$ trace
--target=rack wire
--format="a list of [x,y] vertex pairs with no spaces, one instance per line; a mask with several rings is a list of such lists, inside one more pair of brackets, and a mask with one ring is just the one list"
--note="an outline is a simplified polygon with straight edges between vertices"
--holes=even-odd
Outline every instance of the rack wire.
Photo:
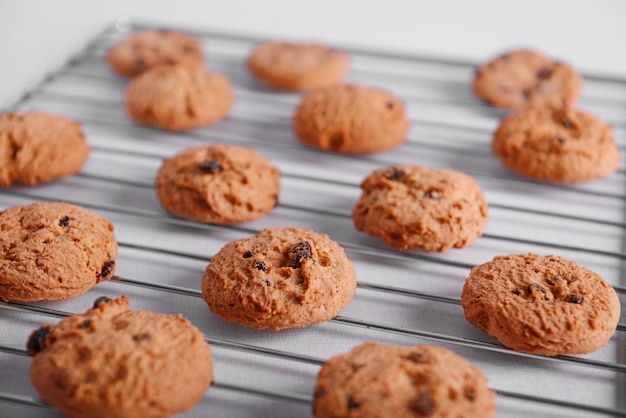
[[[236,90],[237,102],[228,119],[216,125],[186,133],[165,132],[131,122],[123,112],[122,100],[126,81],[112,75],[102,60],[105,49],[130,32],[154,26],[134,23],[129,27],[113,26],[94,38],[85,49],[21,97],[9,110],[38,109],[69,116],[81,122],[93,149],[89,161],[78,176],[38,187],[14,187],[0,191],[0,208],[44,200],[62,200],[92,209],[113,221],[120,246],[117,276],[76,298],[65,302],[0,303],[0,366],[0,408],[3,416],[59,416],[39,399],[29,382],[25,345],[28,334],[43,322],[54,322],[67,315],[84,311],[99,296],[130,295],[132,308],[183,314],[202,330],[215,355],[215,382],[203,400],[183,416],[308,417],[316,373],[325,360],[368,340],[407,345],[428,343],[446,346],[483,369],[497,395],[497,412],[500,417],[551,416],[557,417],[626,416],[626,324],[623,315],[609,345],[590,355],[545,357],[511,351],[465,322],[458,298],[470,268],[501,254],[531,252],[558,254],[578,262],[603,275],[614,286],[624,307],[626,284],[623,273],[626,188],[624,169],[605,179],[577,186],[547,184],[524,179],[504,169],[489,151],[490,136],[504,112],[474,99],[468,89],[476,62],[340,46],[354,59],[349,81],[387,88],[407,103],[413,125],[407,143],[395,151],[365,156],[347,156],[325,153],[301,146],[292,134],[290,119],[299,95],[273,91],[257,84],[244,68],[244,59],[252,46],[263,39],[255,36],[179,28],[202,38],[207,54],[206,66],[229,76]],[[251,330],[215,317],[201,300],[200,279],[212,255],[227,242],[256,233],[266,227],[296,225],[327,233],[344,247],[358,274],[358,288],[354,299],[341,315],[326,323],[302,329],[275,332]],[[353,230],[351,211],[359,196],[359,182],[375,168],[405,163],[452,168],[473,175],[486,193],[490,207],[490,222],[484,234],[472,247],[435,254],[416,251],[395,252],[376,239]],[[153,180],[161,160],[187,147],[218,142],[253,147],[281,169],[282,191],[278,208],[263,220],[232,226],[200,224],[171,217],[161,209],[153,193]],[[581,106],[612,122],[620,150],[626,149],[626,79],[584,73],[586,84]]]

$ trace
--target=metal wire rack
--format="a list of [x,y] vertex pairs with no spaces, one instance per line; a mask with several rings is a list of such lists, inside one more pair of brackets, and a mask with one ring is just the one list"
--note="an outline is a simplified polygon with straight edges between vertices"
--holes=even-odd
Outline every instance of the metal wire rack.
[[[33,188],[14,187],[0,191],[0,209],[39,200],[62,200],[89,208],[113,220],[120,247],[116,280],[103,283],[84,295],[65,302],[0,303],[0,416],[59,416],[40,400],[29,382],[25,345],[28,334],[44,322],[52,323],[67,315],[84,311],[99,296],[130,295],[132,308],[183,314],[203,331],[214,352],[215,382],[202,401],[183,416],[244,417],[308,417],[316,373],[325,360],[367,340],[406,345],[427,343],[447,346],[483,369],[497,395],[497,412],[500,417],[552,416],[557,417],[626,416],[626,325],[623,314],[614,336],[606,347],[590,355],[549,358],[510,351],[465,322],[458,299],[469,268],[501,254],[531,252],[563,255],[603,275],[616,288],[623,306],[626,292],[623,270],[626,193],[626,174],[623,169],[608,178],[578,186],[553,185],[526,180],[505,170],[490,153],[491,133],[504,113],[475,100],[468,89],[476,62],[343,47],[351,55],[354,65],[348,81],[385,87],[406,101],[413,126],[407,143],[397,150],[369,156],[346,156],[324,153],[301,146],[292,134],[290,120],[298,94],[271,91],[257,84],[245,70],[244,58],[260,37],[182,28],[202,38],[207,54],[206,66],[231,77],[238,101],[228,118],[217,125],[187,133],[171,133],[136,124],[125,116],[122,101],[126,81],[112,75],[102,60],[105,49],[131,31],[154,27],[149,24],[134,24],[129,27],[113,26],[94,38],[85,49],[22,96],[9,110],[38,109],[69,116],[81,122],[92,147],[91,158],[78,176]],[[327,233],[345,248],[357,271],[358,289],[354,299],[342,314],[329,322],[307,328],[277,332],[251,330],[213,316],[200,297],[200,280],[210,257],[229,241],[256,233],[266,227],[292,225]],[[358,198],[360,180],[377,167],[406,163],[452,168],[473,175],[484,189],[490,204],[490,222],[485,234],[470,247],[441,254],[392,250],[378,240],[353,230],[350,211]],[[154,176],[162,159],[190,146],[216,142],[254,147],[280,168],[283,183],[279,207],[263,220],[228,227],[184,221],[170,216],[161,209],[152,190]],[[626,79],[584,73],[586,84],[581,106],[612,122],[621,151],[626,147]]]

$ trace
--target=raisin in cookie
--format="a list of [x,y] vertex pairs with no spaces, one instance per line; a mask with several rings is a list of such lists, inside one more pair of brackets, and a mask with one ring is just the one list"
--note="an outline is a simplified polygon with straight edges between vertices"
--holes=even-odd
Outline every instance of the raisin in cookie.
[[292,123],[296,135],[303,144],[326,151],[350,154],[356,154],[380,152],[394,149],[405,142],[410,125],[404,103],[389,92],[376,88],[357,85],[336,84],[311,90],[303,95],[295,111]]
[[0,186],[6,187],[16,183],[34,185],[64,178],[77,173],[87,160],[90,150],[88,143],[84,135],[80,124],[66,117],[53,115],[43,112],[30,111],[23,113],[10,113],[0,114]]
[[333,357],[323,366],[318,375],[313,401],[313,415],[320,418],[397,417],[466,417],[486,418],[495,416],[495,393],[487,388],[487,379],[479,369],[451,351],[442,347],[427,345],[404,347],[375,343],[365,343],[344,354]]
[[228,78],[222,74],[208,71],[201,67],[190,67],[178,64],[158,66],[132,79],[127,88],[125,95],[125,107],[129,116],[136,121],[155,125],[165,130],[178,131],[183,131],[213,124],[225,117],[234,103],[234,91]]
[[50,202],[37,202],[33,204],[14,207],[0,212],[0,300],[32,302],[42,300],[63,300],[82,294],[100,282],[113,278],[117,253],[117,244],[110,221],[84,208],[64,203]]
[[610,126],[595,116],[581,110],[565,109],[534,108],[524,110],[503,118],[494,134],[491,146],[494,153],[506,167],[529,178],[558,183],[575,183],[593,180],[606,176],[616,171],[620,164],[619,151]]
[[554,255],[544,256],[530,254],[498,256],[491,261],[473,268],[463,288],[461,300],[467,320],[478,328],[486,332],[506,346],[518,351],[550,356],[565,354],[589,353],[603,347],[614,333],[620,316],[620,303],[614,289],[597,274],[573,262]]
[[164,160],[156,176],[156,192],[160,202],[165,209],[176,216],[195,221],[228,224],[250,221],[261,218],[273,210],[277,204],[280,191],[280,174],[278,169],[272,166],[266,158],[249,148],[230,145],[215,144],[185,150],[171,158]]
[[403,165],[375,170],[361,183],[362,195],[353,210],[353,219],[356,229],[381,238],[389,245],[399,250],[410,248],[418,248],[423,250],[444,252],[450,248],[463,248],[473,243],[487,225],[488,217],[488,207],[486,199],[478,183],[469,175],[451,170],[430,168],[419,166]]
[[321,86],[340,81],[350,69],[350,61],[348,55],[343,52],[318,43],[303,43],[279,41],[273,41],[257,45],[250,54],[247,60],[247,67],[256,77],[266,84],[276,88],[288,90],[299,90]]
[[134,33],[118,42],[108,49],[105,59],[108,64],[115,73],[124,77],[133,77],[153,67],[164,64],[181,64],[193,66],[202,66],[204,58],[201,43],[198,38],[176,31],[151,29]]
[[576,70],[566,63],[555,61],[536,51],[524,50],[515,50],[500,56],[482,65],[478,70],[473,81],[473,90],[476,95],[489,103],[503,108],[518,109],[526,107],[565,107],[575,105],[581,93],[583,82],[582,78]]
[[116,418],[145,417],[166,417],[189,409],[201,399],[212,382],[212,360],[211,351],[201,332],[182,316],[130,310],[128,297],[123,296],[116,299],[100,298],[88,312],[63,319],[56,326],[44,325],[30,335],[27,346],[29,353],[33,357],[30,369],[31,382],[45,402],[70,417]]
[[302,327],[328,320],[337,315],[352,299],[356,286],[356,276],[352,264],[346,256],[343,249],[326,235],[293,227],[267,229],[252,237],[232,242],[224,246],[212,259],[206,270],[202,282],[202,294],[211,311],[224,318],[252,328],[278,330],[286,328]]

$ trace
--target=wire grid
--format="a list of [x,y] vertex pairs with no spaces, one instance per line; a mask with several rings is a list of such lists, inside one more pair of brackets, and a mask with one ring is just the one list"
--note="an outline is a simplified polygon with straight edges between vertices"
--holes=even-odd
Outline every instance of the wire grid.
[[[559,255],[576,261],[603,275],[615,288],[624,307],[625,282],[623,278],[626,178],[623,170],[603,180],[576,186],[558,186],[526,180],[504,169],[488,149],[492,133],[505,112],[488,106],[472,97],[469,86],[476,63],[346,47],[354,62],[348,81],[387,88],[407,103],[413,125],[407,143],[397,150],[363,157],[324,153],[301,146],[293,135],[290,120],[299,95],[273,91],[257,84],[244,68],[245,57],[260,37],[182,28],[204,40],[207,67],[231,77],[238,100],[226,121],[187,133],[170,133],[137,124],[126,118],[121,101],[127,81],[112,75],[102,60],[105,50],[130,32],[155,26],[135,23],[129,27],[113,26],[95,38],[83,51],[20,98],[9,110],[39,109],[69,116],[81,122],[93,152],[79,176],[32,188],[14,187],[0,191],[0,209],[39,200],[62,200],[92,209],[114,221],[120,248],[116,280],[103,283],[81,296],[65,302],[0,303],[0,366],[0,409],[2,416],[59,416],[40,400],[28,380],[29,359],[25,355],[26,336],[43,322],[53,323],[68,314],[84,312],[98,296],[130,295],[132,308],[183,314],[202,330],[214,353],[215,382],[202,401],[182,416],[245,417],[308,417],[316,372],[325,360],[368,340],[404,345],[435,344],[450,348],[483,370],[497,394],[497,416],[626,416],[625,385],[626,363],[624,314],[609,345],[590,355],[549,358],[510,351],[466,322],[458,300],[470,267],[502,254],[530,252]],[[200,280],[210,257],[229,241],[251,235],[264,228],[292,225],[327,233],[344,247],[357,272],[358,288],[354,300],[335,320],[308,328],[276,332],[251,330],[213,316],[201,299]],[[375,168],[406,163],[451,168],[473,175],[486,193],[490,206],[490,223],[483,236],[470,247],[441,254],[414,251],[395,252],[377,239],[353,230],[350,211],[358,199],[360,181]],[[230,143],[255,148],[280,168],[282,181],[280,204],[272,214],[258,221],[229,227],[189,222],[168,216],[160,207],[153,192],[153,180],[161,160],[185,148],[208,143]],[[586,86],[580,105],[612,123],[621,151],[626,144],[626,80],[585,73]]]

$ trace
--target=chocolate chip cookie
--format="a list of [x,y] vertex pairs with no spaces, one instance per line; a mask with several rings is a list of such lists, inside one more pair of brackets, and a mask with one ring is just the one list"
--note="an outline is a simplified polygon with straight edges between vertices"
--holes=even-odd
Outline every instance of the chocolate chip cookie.
[[326,321],[337,315],[352,299],[356,286],[356,277],[354,268],[341,247],[324,234],[293,227],[266,229],[254,236],[232,242],[224,246],[211,260],[202,279],[202,289],[203,297],[211,311],[225,319],[253,328],[279,330],[286,328],[302,327]]
[[166,417],[189,409],[202,398],[212,381],[212,362],[211,351],[200,331],[181,315],[168,315],[145,311],[131,311],[127,296],[115,299],[99,298],[88,312],[63,319],[56,326],[44,325],[30,335],[27,346],[29,353],[33,358],[30,368],[31,382],[44,401],[69,417],[111,418],[116,417]]
[[482,189],[471,176],[453,170],[429,168],[421,166],[403,165],[378,169],[364,179],[361,185],[362,195],[353,210],[353,220],[356,229],[381,238],[389,245],[398,250],[417,248],[427,251],[444,252],[451,248],[462,248],[472,244],[486,226],[488,219],[488,205]]
[[313,415],[320,418],[338,418],[429,417],[433,418],[444,417],[486,418],[495,416],[495,393],[487,388],[487,379],[479,369],[450,350],[441,347],[426,345],[404,347],[375,343],[365,343],[344,354],[333,357],[320,370],[314,392]]
[[29,205],[17,206],[0,212],[0,300],[32,302],[43,300],[63,300],[82,294],[100,282],[111,279],[115,272],[117,253],[117,244],[111,222],[100,215],[78,206],[56,202],[37,202]]
[[519,255],[497,256],[491,261],[473,268],[463,288],[461,301],[467,320],[475,326],[497,339],[506,346],[518,351],[549,356],[592,352],[604,346],[614,333],[620,316],[620,303],[615,291],[601,276],[573,262],[554,255],[544,256],[529,253]]

